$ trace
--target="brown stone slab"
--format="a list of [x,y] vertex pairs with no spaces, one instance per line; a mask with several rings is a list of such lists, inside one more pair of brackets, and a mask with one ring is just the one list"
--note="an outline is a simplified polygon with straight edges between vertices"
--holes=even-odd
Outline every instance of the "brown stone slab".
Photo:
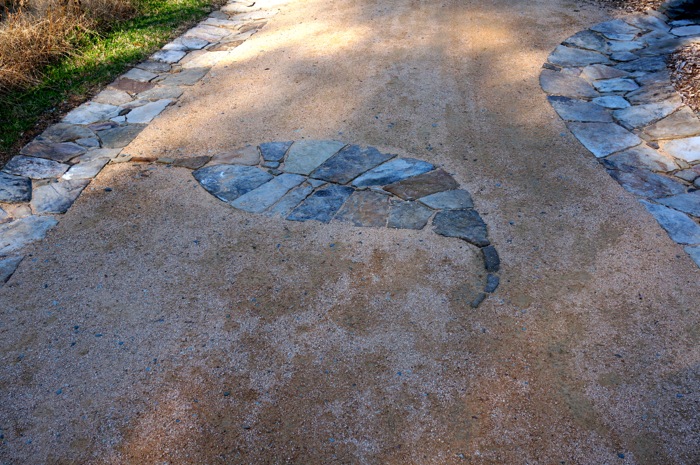
[[153,88],[156,85],[152,82],[148,82],[138,81],[126,78],[120,78],[115,81],[110,87],[127,92],[133,94],[144,92]]
[[442,191],[451,190],[455,189],[460,186],[448,173],[441,169],[438,169],[433,171],[403,180],[385,187],[384,190],[392,193],[405,200],[413,200]]
[[386,226],[389,210],[389,197],[383,194],[371,191],[356,191],[349,198],[335,217],[336,220],[353,224],[353,225],[363,227],[382,227]]

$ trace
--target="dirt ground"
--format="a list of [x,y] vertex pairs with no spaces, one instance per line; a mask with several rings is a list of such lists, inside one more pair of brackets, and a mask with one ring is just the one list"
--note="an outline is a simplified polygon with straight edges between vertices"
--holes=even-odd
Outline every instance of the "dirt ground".
[[700,293],[698,268],[633,197],[624,191],[571,135],[551,108],[537,82],[542,64],[557,43],[610,16],[596,5],[566,0],[507,1],[503,0],[388,1],[310,0],[293,2],[146,129],[125,151],[135,155],[202,155],[264,141],[331,138],[398,150],[442,166],[470,191],[502,259],[501,287],[474,311],[465,298],[482,278],[475,248],[431,233],[290,222],[237,212],[203,191],[188,170],[160,165],[109,165],[0,291],[0,463],[6,464],[453,463],[496,464],[695,464],[700,462]]

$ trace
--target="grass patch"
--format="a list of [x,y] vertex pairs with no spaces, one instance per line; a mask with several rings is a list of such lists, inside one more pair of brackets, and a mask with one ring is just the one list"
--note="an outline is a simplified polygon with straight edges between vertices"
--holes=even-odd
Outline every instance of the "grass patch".
[[65,111],[90,98],[102,86],[110,82],[130,66],[144,59],[158,48],[209,13],[213,7],[223,4],[223,0],[141,0],[136,3],[138,13],[134,18],[115,23],[107,33],[87,32],[81,35],[71,52],[45,68],[39,83],[25,90],[13,90],[0,96],[0,167],[27,142],[47,126],[57,120]]

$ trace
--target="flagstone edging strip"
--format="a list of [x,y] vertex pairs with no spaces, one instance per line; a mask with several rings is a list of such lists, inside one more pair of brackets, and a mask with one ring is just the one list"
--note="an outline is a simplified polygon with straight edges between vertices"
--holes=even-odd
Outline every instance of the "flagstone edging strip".
[[700,267],[700,118],[684,104],[671,82],[667,62],[668,56],[680,47],[700,40],[700,27],[691,20],[671,21],[662,13],[651,11],[644,15],[638,14],[598,24],[567,39],[551,53],[540,74],[540,83],[551,104],[573,134],[605,167],[609,174],[627,190],[636,196],[674,241],[682,245],[696,264]]

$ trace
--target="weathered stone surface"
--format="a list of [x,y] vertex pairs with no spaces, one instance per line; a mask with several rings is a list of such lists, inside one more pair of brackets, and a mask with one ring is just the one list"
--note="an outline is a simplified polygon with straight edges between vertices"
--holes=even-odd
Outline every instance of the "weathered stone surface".
[[14,203],[27,202],[31,199],[31,182],[29,178],[11,175],[6,173],[0,172],[0,202]]
[[144,105],[134,109],[126,115],[127,121],[129,123],[147,123],[160,114],[173,100],[167,99],[162,99]]
[[668,177],[642,169],[629,167],[618,170],[613,170],[609,171],[610,175],[616,180],[628,191],[638,196],[652,199],[685,193],[686,189],[684,185]]
[[357,145],[351,145],[344,148],[339,152],[327,160],[320,166],[312,172],[311,177],[341,184],[346,184],[360,175],[395,157],[393,154],[385,154],[380,152],[374,147],[363,148]]
[[251,191],[239,197],[229,204],[236,208],[253,213],[261,213],[277,202],[292,189],[304,182],[305,177],[300,175],[284,173]]
[[684,250],[686,251],[690,257],[691,257],[698,267],[700,267],[700,246],[686,246]]
[[265,212],[266,215],[271,216],[279,216],[286,217],[306,198],[313,192],[314,188],[308,184],[305,183],[300,186],[292,190],[282,197],[279,202],[278,202]]
[[[221,27],[236,30],[240,28],[245,23],[241,21],[232,21],[227,19],[209,18],[203,22],[203,24],[216,27]],[[230,7],[232,5],[226,5],[222,8]]]
[[171,65],[167,63],[155,61],[149,61],[145,61],[138,64],[135,66],[144,70],[149,71],[153,73],[163,73],[171,71]]
[[700,244],[700,227],[686,215],[670,208],[643,200],[640,201],[667,232],[671,239],[680,244],[689,245]]
[[467,191],[459,189],[461,190],[450,190],[439,192],[420,198],[419,201],[432,209],[457,210],[473,208],[473,202],[470,195]]
[[264,143],[259,146],[260,151],[262,156],[265,161],[272,162],[281,162],[284,158],[287,151],[293,142],[291,141],[287,141],[285,142],[274,142]]
[[195,170],[200,168],[206,164],[212,159],[208,156],[198,156],[196,157],[190,157],[177,159],[173,162],[173,166],[179,167],[183,167],[188,169]]
[[587,81],[578,77],[572,76],[556,71],[545,69],[540,73],[540,84],[544,91],[549,94],[577,98],[594,98],[600,95]]
[[206,75],[210,68],[190,68],[181,71],[181,72],[168,75],[165,79],[161,80],[159,84],[165,86],[189,86],[193,85]]
[[[181,61],[182,69],[207,69],[212,67],[219,63],[222,60],[231,56],[225,51],[200,50],[202,51],[193,52],[187,57]],[[193,54],[198,53],[198,56]]]
[[31,206],[35,214],[44,214],[51,213],[58,214],[65,213],[77,198],[80,193],[89,182],[89,179],[74,179],[76,180],[53,181],[35,186],[32,197]]
[[166,50],[169,51],[173,50],[182,51],[187,51],[187,47],[186,47],[180,43],[177,43],[173,41],[173,42],[167,44],[162,47],[162,50]]
[[156,78],[158,75],[149,71],[137,68],[131,68],[128,72],[124,73],[121,77],[138,81],[148,82]]
[[405,179],[384,187],[385,191],[390,192],[405,200],[414,200],[439,192],[456,189],[459,185],[448,173],[441,169],[437,170]]
[[636,60],[640,58],[639,55],[629,52],[617,52],[610,55],[610,59],[620,62],[631,62]]
[[607,51],[612,53],[621,52],[630,52],[642,49],[646,45],[641,41],[637,40],[633,41],[623,41],[609,40],[606,45],[607,45]]
[[234,164],[252,166],[257,165],[260,160],[260,155],[257,147],[248,145],[240,149],[230,152],[223,152],[215,154],[209,163],[209,165],[224,164]]
[[51,160],[41,158],[29,157],[19,155],[12,158],[5,166],[3,170],[8,173],[19,176],[28,177],[34,179],[56,178],[62,175],[69,167],[68,165]]
[[6,283],[14,273],[21,262],[24,258],[24,256],[17,256],[13,257],[0,257],[0,286]]
[[278,162],[273,162],[265,161],[261,163],[261,167],[262,166],[267,168],[276,169],[280,167],[280,163]]
[[121,149],[100,148],[88,151],[87,153],[73,160],[74,163],[82,163],[94,160],[99,159],[105,158],[111,160],[115,159],[120,153]]
[[206,40],[201,39],[194,37],[180,37],[173,42],[181,44],[187,49],[190,50],[198,50],[202,49],[207,46],[210,42]]
[[74,142],[81,146],[87,148],[99,148],[101,144],[100,143],[99,139],[96,137],[91,137],[93,138],[88,138],[78,139]]
[[309,175],[314,170],[345,146],[345,144],[341,142],[330,140],[301,140],[293,143],[289,150],[285,163],[285,171],[297,174]]
[[210,165],[193,172],[194,176],[207,191],[218,198],[229,203],[241,196],[255,189],[261,185],[271,180],[273,176],[255,167],[235,165]]
[[651,148],[643,144],[609,156],[606,160],[619,170],[624,166],[644,168],[653,171],[667,172],[679,169],[671,157],[666,156]]
[[645,87],[652,85],[668,85],[670,81],[670,71],[666,68],[660,71],[652,73],[642,73],[640,76],[638,72],[635,78],[635,80],[643,87],[635,92],[627,95],[628,98],[632,94],[636,94],[642,92]]
[[644,129],[644,132],[654,140],[665,139],[672,139],[683,138],[693,136],[700,134],[700,120],[689,107],[684,106],[674,113]]
[[59,222],[51,216],[29,216],[11,222],[0,225],[0,255],[5,255],[17,250],[35,241],[43,239],[48,231]]
[[640,128],[667,116],[676,110],[681,105],[668,102],[663,102],[659,103],[653,103],[642,105],[631,106],[631,107],[614,111],[613,115],[617,120],[631,128]]
[[108,88],[96,95],[93,99],[95,102],[109,105],[118,106],[124,104],[133,100],[130,94],[122,90],[112,88]]
[[625,92],[633,91],[639,88],[636,82],[630,79],[620,78],[615,79],[611,79],[595,81],[592,83],[595,89],[602,93]]
[[579,67],[601,63],[608,63],[609,61],[607,57],[600,53],[594,51],[586,50],[559,45],[548,57],[548,62],[564,67]]
[[162,50],[157,52],[151,56],[151,60],[172,64],[178,62],[186,55],[186,51],[174,50]]
[[484,264],[486,271],[490,272],[498,272],[500,268],[500,258],[494,246],[490,245],[489,246],[482,248],[482,256]]
[[498,287],[500,283],[500,279],[497,275],[491,274],[490,273],[487,277],[487,281],[484,290],[484,292],[488,293],[492,293],[495,292]]
[[10,215],[6,210],[1,207],[0,208],[0,223],[4,223],[10,220]]
[[314,220],[326,223],[330,222],[332,218],[354,191],[351,187],[332,184],[320,189],[304,200],[302,204],[295,208],[287,218],[288,220],[297,221],[301,221]]
[[74,141],[78,139],[89,138],[93,138],[95,135],[92,130],[84,126],[62,123],[52,125],[41,134],[41,138],[55,142],[67,142]]
[[689,36],[700,35],[700,25],[687,25],[689,26],[674,27],[670,32],[675,35],[681,37],[685,37]]
[[589,50],[598,51],[605,51],[607,46],[605,38],[600,34],[590,30],[585,30],[575,34],[567,39],[562,43],[565,45],[572,46]]
[[[692,183],[694,180],[700,176],[700,170],[690,169],[685,169],[674,173],[675,178],[676,177]],[[696,167],[700,169],[700,164]]]
[[276,15],[278,11],[276,10],[263,10],[259,11],[241,14],[236,15],[231,17],[231,20],[238,21],[258,20],[263,19],[268,19]]
[[674,87],[667,80],[647,84],[634,91],[629,93],[625,97],[631,104],[635,105],[662,102],[662,101],[673,100],[678,101],[678,94]]
[[19,219],[27,217],[32,216],[32,212],[30,207],[28,203],[21,203],[17,204],[4,204],[3,208],[11,219]]
[[606,96],[593,99],[592,102],[600,106],[610,109],[620,109],[627,108],[631,106],[629,102],[624,98],[620,96]]
[[119,90],[132,94],[143,92],[152,88],[156,85],[152,82],[147,82],[134,80],[126,78],[119,78],[111,84],[110,87]]
[[[188,31],[183,35],[186,37],[196,38],[204,40],[213,43],[217,42],[229,32],[225,31],[216,31],[216,33],[212,33],[209,29],[199,26]],[[225,35],[220,35],[223,33]]]
[[630,25],[619,19],[609,21],[597,24],[590,28],[591,30],[602,33],[607,38],[615,40],[632,40],[634,37],[642,32],[640,29]]
[[327,183],[324,181],[311,178],[308,178],[307,181],[309,184],[315,188],[317,188]]
[[606,65],[600,64],[593,64],[585,67],[582,72],[582,75],[590,80],[613,79],[626,77],[629,73]]
[[549,96],[548,99],[550,103],[564,121],[593,122],[612,122],[612,116],[609,111],[597,104],[567,97],[555,96]]
[[146,126],[141,124],[128,124],[130,125],[119,126],[109,129],[97,132],[97,134],[100,138],[104,148],[122,148],[128,145]]
[[486,225],[476,211],[472,209],[466,210],[456,210],[442,211],[437,213],[433,220],[434,229],[436,233],[448,237],[455,237],[460,238],[475,245],[482,247],[489,245]]
[[433,211],[422,204],[418,202],[409,202],[397,200],[391,202],[391,207],[388,222],[388,227],[399,229],[409,229],[420,230],[425,226],[432,215]]
[[680,211],[691,215],[700,219],[700,191],[694,191],[694,192],[682,194],[657,200],[657,202]]
[[70,111],[63,119],[63,123],[78,124],[85,125],[109,119],[118,115],[120,111],[119,107],[112,105],[103,104],[95,102],[88,102]]
[[363,227],[382,227],[386,226],[389,212],[389,196],[370,191],[355,191],[348,199],[335,217],[335,220],[350,223],[356,226]]
[[568,123],[567,125],[571,131],[584,146],[598,158],[638,145],[643,141],[640,138],[616,124],[612,123]]
[[634,15],[626,16],[623,20],[629,24],[636,27],[640,29],[651,29],[661,31],[667,31],[671,28],[663,21],[653,16],[644,14],[636,14]]
[[62,179],[67,180],[87,179],[91,179],[95,177],[110,160],[109,158],[94,158],[94,159],[82,162],[71,166],[67,172],[62,177]]
[[153,100],[170,99],[174,100],[180,97],[184,92],[184,90],[176,86],[157,86],[153,88],[138,94],[139,99]]
[[689,163],[695,163],[700,161],[700,136],[694,136],[696,137],[685,138],[661,142],[661,147],[662,151],[674,157],[685,161]]
[[[631,72],[636,72],[640,71],[648,73],[660,71],[666,68],[664,57],[647,57],[618,64],[616,68]],[[620,52],[624,54],[628,52]]]
[[428,172],[434,169],[433,165],[424,161],[410,158],[400,158],[391,160],[367,172],[354,180],[351,185],[358,187],[379,186],[395,183],[408,178]]
[[20,150],[20,154],[27,156],[49,159],[54,161],[65,162],[86,152],[86,148],[72,142],[65,142],[55,143],[43,141],[32,141]]

